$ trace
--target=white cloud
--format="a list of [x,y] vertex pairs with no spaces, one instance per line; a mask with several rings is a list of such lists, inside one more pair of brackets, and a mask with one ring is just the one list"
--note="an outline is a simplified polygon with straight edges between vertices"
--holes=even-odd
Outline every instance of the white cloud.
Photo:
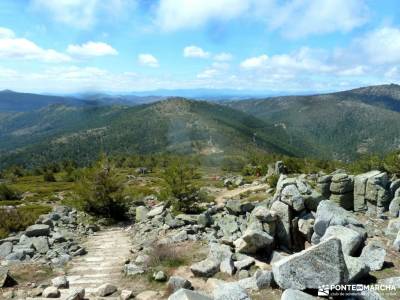
[[181,29],[194,28],[200,27],[209,22],[214,20],[227,21],[240,16],[245,11],[248,9],[249,4],[249,0],[160,0],[157,10],[156,17],[156,21],[163,30],[172,31]]
[[264,54],[256,57],[247,58],[240,64],[242,68],[247,69],[254,69],[262,67],[267,61],[268,60],[268,56]]
[[202,48],[192,45],[184,48],[183,53],[184,57],[199,58],[208,58],[210,55],[210,53],[205,51]]
[[338,71],[337,74],[341,76],[360,76],[365,74],[367,70],[368,69],[364,66],[360,65],[358,66],[352,67]]
[[197,74],[197,78],[202,79],[207,79],[215,77],[218,73],[218,70],[214,69],[207,69],[201,72],[202,73]]
[[172,31],[176,30],[197,28],[215,22],[226,22],[234,19],[245,18],[253,21],[265,23],[272,30],[280,30],[285,36],[293,38],[304,37],[310,35],[323,34],[335,32],[348,32],[367,23],[369,12],[364,0],[292,0],[288,1],[268,0],[160,0],[157,10],[156,17],[156,22],[163,30]]
[[293,38],[303,37],[311,35],[331,33],[334,32],[348,32],[366,23],[368,19],[368,10],[364,0],[306,0],[302,1],[289,1],[282,5],[275,3],[271,9],[263,16],[271,29],[280,29],[285,36]]
[[32,6],[34,10],[40,13],[46,13],[50,15],[54,21],[81,29],[88,29],[94,26],[100,19],[104,22],[116,17],[121,17],[119,16],[131,7],[135,7],[136,1],[134,0],[106,0],[108,1],[100,0],[31,0]]
[[138,56],[138,60],[140,64],[145,66],[152,67],[154,68],[159,67],[159,63],[157,59],[157,58],[150,54],[139,54]]
[[356,47],[360,47],[367,57],[370,62],[375,64],[400,63],[400,29],[393,27],[383,27],[368,33],[364,37],[357,41]]
[[224,52],[220,53],[219,53],[213,56],[214,60],[222,62],[228,61],[232,60],[233,57],[232,54]]
[[0,38],[13,38],[15,37],[15,33],[10,29],[4,27],[0,27]]
[[69,56],[51,49],[44,49],[40,47],[33,42],[24,38],[0,38],[0,57],[7,58],[19,59],[32,60],[37,60],[52,63],[67,62],[71,60]]
[[72,55],[88,57],[89,56],[99,56],[112,55],[116,55],[119,53],[114,48],[107,44],[102,42],[94,42],[90,41],[86,43],[81,45],[69,45],[67,49],[67,52]]

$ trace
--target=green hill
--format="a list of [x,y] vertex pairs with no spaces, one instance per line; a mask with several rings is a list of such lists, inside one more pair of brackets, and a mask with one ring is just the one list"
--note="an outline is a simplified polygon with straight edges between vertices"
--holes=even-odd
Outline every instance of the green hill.
[[287,135],[292,136],[312,142],[316,151],[318,152],[317,156],[324,158],[353,159],[363,153],[383,153],[400,148],[400,85],[389,85],[373,86],[342,92],[327,94],[307,96],[294,96],[269,98],[258,100],[247,100],[228,103],[230,107],[241,110],[281,127]]
[[[150,104],[131,107],[113,106],[83,107],[60,105],[53,105],[31,112],[8,114],[0,118],[0,166],[15,164],[37,165],[44,162],[71,159],[86,163],[96,158],[100,151],[113,154],[120,153],[177,153],[188,154],[197,153],[206,155],[222,153],[226,154],[243,153],[251,149],[257,149],[289,155],[303,155],[312,150],[305,141],[289,137],[281,127],[272,125],[247,114],[222,105],[200,101],[191,101],[180,98]],[[298,144],[302,147],[293,147]]]

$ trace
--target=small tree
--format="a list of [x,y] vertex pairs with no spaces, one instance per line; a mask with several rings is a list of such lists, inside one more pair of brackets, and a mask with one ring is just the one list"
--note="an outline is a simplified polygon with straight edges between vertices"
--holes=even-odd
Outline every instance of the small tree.
[[186,162],[180,162],[174,161],[165,169],[164,178],[167,184],[167,188],[168,192],[172,197],[171,202],[174,210],[178,212],[191,213],[198,211],[199,189],[194,183],[193,179],[196,178],[196,173],[195,169]]
[[118,178],[113,164],[103,155],[100,160],[92,167],[85,170],[80,181],[77,185],[77,192],[80,198],[83,203],[83,207],[86,212],[104,217],[116,219],[118,220],[125,219],[126,207],[126,202],[123,194],[124,190],[124,186]]

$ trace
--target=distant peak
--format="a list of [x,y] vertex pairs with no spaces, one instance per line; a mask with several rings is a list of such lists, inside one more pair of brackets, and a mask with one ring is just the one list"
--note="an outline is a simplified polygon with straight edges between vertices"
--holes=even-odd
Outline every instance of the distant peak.
[[9,89],[3,89],[5,90],[1,90],[0,93],[18,93],[14,91]]

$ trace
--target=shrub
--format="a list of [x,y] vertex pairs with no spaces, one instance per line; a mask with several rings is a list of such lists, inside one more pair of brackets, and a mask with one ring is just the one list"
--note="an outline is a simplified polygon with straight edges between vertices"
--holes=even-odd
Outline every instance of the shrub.
[[54,172],[48,171],[46,171],[43,176],[44,181],[47,182],[56,182],[56,179],[53,173]]
[[117,177],[115,168],[112,164],[106,157],[102,157],[94,166],[85,170],[80,181],[77,185],[76,190],[78,195],[83,203],[83,208],[88,213],[104,217],[119,220],[126,218],[126,202],[124,199],[124,187],[121,181]]
[[189,213],[193,213],[199,211],[198,205],[199,197],[199,189],[194,183],[193,179],[197,177],[195,169],[186,162],[179,162],[177,161],[172,163],[167,167],[164,173],[164,178],[167,184],[167,192],[171,197],[170,202],[172,205],[174,211],[178,212]]
[[267,181],[268,185],[272,188],[276,188],[279,178],[279,175],[276,175],[274,174],[270,176],[267,179]]
[[12,232],[24,230],[29,226],[35,223],[39,216],[47,213],[51,211],[51,207],[44,205],[27,205],[21,206],[11,209],[0,209],[0,239],[5,237]]
[[386,170],[391,173],[394,174],[400,175],[400,152],[397,151],[389,154],[385,157],[383,163],[385,170]]
[[4,184],[0,184],[0,201],[5,200],[18,200],[21,198],[21,194],[19,192]]

